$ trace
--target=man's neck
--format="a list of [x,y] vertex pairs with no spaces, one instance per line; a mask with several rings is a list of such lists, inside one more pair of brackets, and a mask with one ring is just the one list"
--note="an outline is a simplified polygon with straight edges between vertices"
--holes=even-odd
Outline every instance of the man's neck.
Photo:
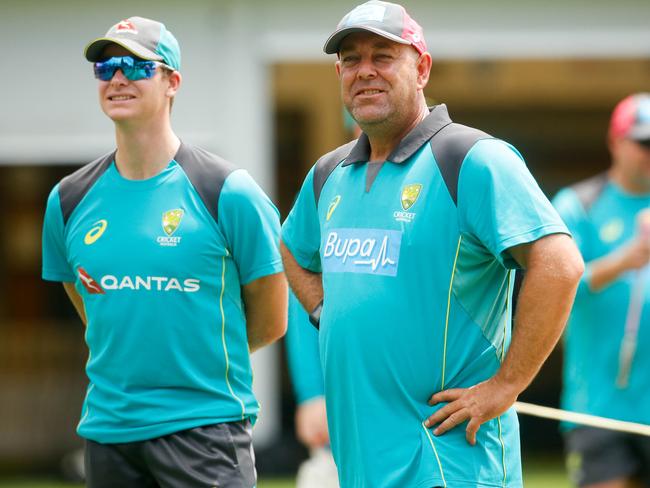
[[369,140],[371,151],[370,158],[370,162],[381,162],[386,161],[388,157],[398,146],[404,137],[422,121],[425,117],[429,115],[429,110],[424,101],[421,106],[409,123],[404,125],[397,130],[390,129],[386,130],[380,127],[372,128],[366,132]]
[[633,195],[645,195],[650,193],[650,186],[641,181],[637,181],[633,178],[631,178],[621,169],[614,166],[609,171],[609,178],[618,186],[627,193]]
[[117,151],[115,161],[118,171],[124,178],[136,180],[151,178],[159,173],[166,167],[176,154],[180,145],[180,141],[168,124],[145,127],[126,126],[117,124],[116,132]]

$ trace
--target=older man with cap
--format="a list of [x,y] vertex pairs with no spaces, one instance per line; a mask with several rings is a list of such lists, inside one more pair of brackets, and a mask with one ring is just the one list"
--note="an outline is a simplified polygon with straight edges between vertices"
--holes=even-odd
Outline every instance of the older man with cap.
[[[517,416],[511,407],[520,392],[529,384],[561,334],[584,264],[563,222],[535,183],[519,153],[511,145],[477,130],[451,122],[444,104],[428,108],[423,93],[432,63],[421,28],[400,5],[373,0],[357,7],[345,16],[325,44],[325,52],[338,54],[336,65],[343,102],[363,131],[361,137],[321,157],[309,172],[297,200],[283,228],[282,253],[289,282],[319,330],[331,443],[342,487],[384,488],[507,486],[522,486]],[[527,269],[511,335],[511,301],[514,269]]]
[[133,16],[114,25],[105,35],[86,46],[85,57],[93,63],[102,111],[115,123],[116,149],[61,180],[50,193],[43,228],[43,279],[61,282],[85,325],[89,356],[86,369],[89,383],[78,431],[86,440],[86,474],[89,487],[252,487],[257,484],[250,430],[260,408],[253,394],[249,353],[279,338],[285,331],[287,294],[278,245],[280,230],[278,211],[246,172],[202,149],[180,141],[170,125],[171,102],[181,86],[179,43],[161,22]]
[[[625,98],[615,107],[610,120],[608,143],[613,163],[608,171],[563,189],[554,199],[554,204],[572,232],[586,263],[586,272],[580,284],[565,336],[564,380],[562,396],[563,407],[569,410],[650,425],[650,275],[648,268],[650,255],[650,93],[639,93]],[[632,486],[633,479],[641,482],[641,486],[650,486],[650,438],[568,424],[564,426],[567,455],[567,465],[575,485],[586,487],[613,488]]]

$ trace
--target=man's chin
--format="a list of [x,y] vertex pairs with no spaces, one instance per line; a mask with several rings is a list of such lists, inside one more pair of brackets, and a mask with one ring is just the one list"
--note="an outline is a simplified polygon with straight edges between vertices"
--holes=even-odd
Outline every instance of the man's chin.
[[106,116],[114,122],[122,121],[127,120],[133,116],[133,114],[126,110],[120,109],[116,109],[107,109],[103,110]]
[[645,193],[650,193],[650,177],[646,176],[644,177],[639,179],[641,186],[644,190]]
[[353,117],[356,122],[361,126],[370,126],[382,123],[386,120],[386,115],[382,112],[374,111],[363,110],[352,112]]

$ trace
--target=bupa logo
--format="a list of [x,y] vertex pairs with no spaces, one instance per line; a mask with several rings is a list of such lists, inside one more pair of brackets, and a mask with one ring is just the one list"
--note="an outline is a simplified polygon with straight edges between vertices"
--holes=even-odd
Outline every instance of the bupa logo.
[[343,228],[339,229],[333,229],[328,233],[322,246],[323,254],[322,264],[324,272],[345,272],[371,274],[391,276],[396,276],[398,270],[402,233],[398,231],[379,229],[364,229]]

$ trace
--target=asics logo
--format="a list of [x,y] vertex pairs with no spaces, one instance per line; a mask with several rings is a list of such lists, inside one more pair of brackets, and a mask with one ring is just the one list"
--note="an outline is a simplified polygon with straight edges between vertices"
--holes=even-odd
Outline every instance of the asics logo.
[[326,216],[326,221],[329,221],[334,211],[340,202],[341,201],[341,197],[342,196],[338,195],[334,197],[334,198],[329,204]]
[[84,237],[84,242],[86,245],[90,245],[94,243],[102,236],[106,229],[108,224],[107,220],[103,219],[94,223],[93,226]]

